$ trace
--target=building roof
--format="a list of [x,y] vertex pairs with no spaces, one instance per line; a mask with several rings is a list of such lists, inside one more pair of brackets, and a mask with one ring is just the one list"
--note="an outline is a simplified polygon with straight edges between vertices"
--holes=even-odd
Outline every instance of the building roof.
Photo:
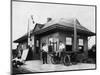
[[[25,34],[21,37],[14,41],[12,42],[16,43],[20,43],[21,42],[22,43],[24,41],[28,38],[28,33]],[[30,30],[30,35],[34,33],[32,32],[35,32],[41,29],[44,25],[42,24],[36,23],[36,24],[34,28],[35,29]]]
[[[53,29],[60,28],[64,29],[68,31],[69,29],[69,31],[73,31],[74,29],[74,25],[76,25],[77,31],[79,33],[84,34],[88,36],[92,36],[96,34],[92,32],[86,28],[82,26],[78,20],[79,19],[73,18],[68,19],[62,18],[59,19],[50,20],[49,22],[48,22],[44,24],[38,24],[38,22],[32,31],[31,29],[31,34],[39,34],[43,33],[47,31],[49,31]],[[25,34],[25,35],[18,39],[13,42],[20,42],[24,40],[25,39],[27,39],[27,34]]]
[[47,31],[46,29],[54,28],[56,25],[56,29],[58,27],[63,27],[67,29],[67,31],[70,27],[73,31],[74,27],[74,24],[76,24],[76,28],[79,30],[86,31],[84,32],[89,32],[88,36],[89,34],[93,34],[93,32],[92,32],[86,28],[81,25],[79,21],[75,18],[65,19],[66,18],[61,18],[59,19],[52,20],[46,23],[45,24],[39,31],[42,33],[42,30],[44,33],[45,29]]

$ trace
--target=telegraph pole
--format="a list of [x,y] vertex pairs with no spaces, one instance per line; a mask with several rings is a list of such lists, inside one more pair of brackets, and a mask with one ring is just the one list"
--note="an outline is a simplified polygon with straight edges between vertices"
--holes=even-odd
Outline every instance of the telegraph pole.
[[[32,14],[30,18],[28,18],[28,26],[27,33],[28,37],[27,41],[28,39],[27,45],[28,43],[28,46],[32,47],[32,44],[31,38],[30,34],[31,36],[30,27],[30,22],[32,22],[32,23],[35,27],[36,23],[34,20],[34,19]],[[31,20],[32,21],[30,21],[30,20]],[[34,40],[34,39],[33,38],[33,40]]]
[[28,38],[27,41],[28,39],[27,43],[29,47],[30,45],[30,29],[29,22],[29,18],[28,20],[28,27],[27,32]]

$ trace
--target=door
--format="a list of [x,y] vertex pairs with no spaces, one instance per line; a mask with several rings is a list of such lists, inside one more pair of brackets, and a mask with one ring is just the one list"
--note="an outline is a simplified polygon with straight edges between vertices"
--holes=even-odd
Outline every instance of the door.
[[49,52],[54,52],[58,50],[59,40],[59,39],[54,37],[50,37],[49,40]]
[[34,55],[35,59],[40,59],[40,38],[39,37],[35,37],[35,42],[34,46],[35,44],[35,48]]

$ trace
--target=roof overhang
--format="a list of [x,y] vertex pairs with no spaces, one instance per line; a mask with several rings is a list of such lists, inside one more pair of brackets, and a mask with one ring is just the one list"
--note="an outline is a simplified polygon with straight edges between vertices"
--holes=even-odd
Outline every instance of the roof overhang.
[[[62,25],[54,24],[56,25],[52,25],[43,29],[41,29],[37,31],[32,31],[32,34],[37,35],[39,35],[47,33],[53,30],[53,31],[60,30],[58,31],[62,30],[61,31],[74,33],[74,28],[73,27],[69,27]],[[77,34],[79,35],[83,35],[88,37],[91,36],[96,36],[96,34],[90,31],[88,31],[77,28]],[[15,43],[22,43],[26,41],[26,43],[28,38],[27,34],[18,39],[13,42]]]
[[28,36],[26,35],[24,35],[18,39],[12,42],[17,43],[22,43],[26,41],[27,43],[27,40]]
[[[58,29],[64,31],[68,31],[73,33],[74,32],[74,28],[70,27],[67,27],[62,25],[54,24],[56,25],[52,25],[48,27],[35,32],[34,33],[35,35],[39,34],[38,35],[46,32],[51,30],[55,30]],[[93,36],[97,35],[96,34],[90,31],[80,30],[82,29],[77,29],[77,33],[80,35]]]

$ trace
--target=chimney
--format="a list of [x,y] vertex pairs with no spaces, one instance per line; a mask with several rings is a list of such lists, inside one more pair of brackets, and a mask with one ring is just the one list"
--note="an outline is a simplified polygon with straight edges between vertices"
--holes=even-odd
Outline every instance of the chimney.
[[51,21],[53,19],[49,17],[47,18],[47,22]]

